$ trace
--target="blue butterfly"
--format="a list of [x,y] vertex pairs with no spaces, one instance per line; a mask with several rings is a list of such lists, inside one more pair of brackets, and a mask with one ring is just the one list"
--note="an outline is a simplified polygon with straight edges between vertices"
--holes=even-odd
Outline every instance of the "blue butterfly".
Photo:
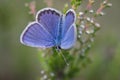
[[29,23],[22,33],[20,39],[21,43],[28,46],[41,48],[45,48],[56,47],[60,49],[62,48],[63,49],[67,49],[71,48],[74,44],[76,40],[76,25],[75,27],[76,14],[74,10],[73,9],[69,9],[66,13],[67,14],[63,14],[55,9],[51,8],[45,8],[37,12],[36,19],[34,22]]

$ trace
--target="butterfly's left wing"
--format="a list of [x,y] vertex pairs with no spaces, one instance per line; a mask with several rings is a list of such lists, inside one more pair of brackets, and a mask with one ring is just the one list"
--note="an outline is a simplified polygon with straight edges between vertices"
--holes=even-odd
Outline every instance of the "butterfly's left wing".
[[41,10],[37,13],[36,20],[37,22],[44,26],[44,27],[54,38],[55,40],[57,38],[60,21],[61,17],[61,14],[62,16],[61,12],[57,11],[56,9],[50,8],[45,8]]
[[69,9],[64,17],[62,29],[62,38],[60,47],[63,49],[67,49],[72,47],[74,44],[76,40],[76,26],[75,25],[76,15],[74,11],[75,10],[70,9],[70,11]]
[[60,12],[55,9],[51,8],[44,8],[37,12],[36,19],[36,21],[28,25],[27,27],[22,34],[21,38],[21,42],[26,45],[34,47],[39,47],[44,48],[42,47],[46,48],[55,46],[55,41],[58,34],[58,26],[60,22],[61,14]]
[[36,22],[31,22],[33,23],[29,23],[27,27],[25,29],[21,35],[21,36],[20,40],[22,44],[33,47],[43,48],[47,48],[55,46],[54,41],[54,39],[52,35],[40,24]]

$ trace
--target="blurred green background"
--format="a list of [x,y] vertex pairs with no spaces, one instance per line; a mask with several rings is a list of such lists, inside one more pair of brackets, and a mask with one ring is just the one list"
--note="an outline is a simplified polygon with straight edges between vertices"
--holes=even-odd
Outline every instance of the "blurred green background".
[[[27,47],[21,44],[19,40],[21,32],[22,32],[25,27],[28,23],[29,22],[34,20],[33,16],[29,14],[28,15],[29,10],[26,6],[25,8],[25,3],[27,3],[31,1],[32,0],[0,0],[0,80],[35,80],[39,79],[40,75],[40,65],[37,49],[29,47]],[[78,80],[120,80],[120,32],[120,4],[119,6],[120,0],[112,0],[110,1],[113,5],[113,6],[105,11],[107,15],[104,16],[99,18],[98,19],[102,26],[101,30],[95,35],[97,35],[93,46],[89,53],[89,55],[92,59],[92,63],[87,66],[87,68],[81,70],[80,76],[75,79]],[[70,1],[68,0],[53,0],[53,7],[59,10],[62,10],[64,3],[66,3]],[[37,10],[46,7],[46,6],[43,0],[36,0],[37,4]],[[81,10],[85,8],[81,7]]]

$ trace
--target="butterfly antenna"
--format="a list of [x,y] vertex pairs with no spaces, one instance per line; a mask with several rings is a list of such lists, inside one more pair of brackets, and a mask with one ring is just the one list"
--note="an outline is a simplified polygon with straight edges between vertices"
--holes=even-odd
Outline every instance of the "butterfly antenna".
[[69,64],[66,59],[61,50],[60,49],[60,54],[61,54],[67,66],[69,66]]

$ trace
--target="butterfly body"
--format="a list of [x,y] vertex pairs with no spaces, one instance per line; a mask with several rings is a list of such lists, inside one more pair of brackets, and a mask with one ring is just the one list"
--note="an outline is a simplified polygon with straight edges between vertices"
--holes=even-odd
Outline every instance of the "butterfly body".
[[75,43],[76,39],[76,34],[75,17],[75,12],[71,9],[67,11],[65,15],[58,11],[52,8],[45,8],[41,10],[37,13],[36,19],[37,20],[29,24],[28,25],[24,31],[23,32],[21,36],[21,43],[22,43],[29,46],[36,47],[47,48],[51,47],[55,47],[59,48],[66,49],[70,48]]

